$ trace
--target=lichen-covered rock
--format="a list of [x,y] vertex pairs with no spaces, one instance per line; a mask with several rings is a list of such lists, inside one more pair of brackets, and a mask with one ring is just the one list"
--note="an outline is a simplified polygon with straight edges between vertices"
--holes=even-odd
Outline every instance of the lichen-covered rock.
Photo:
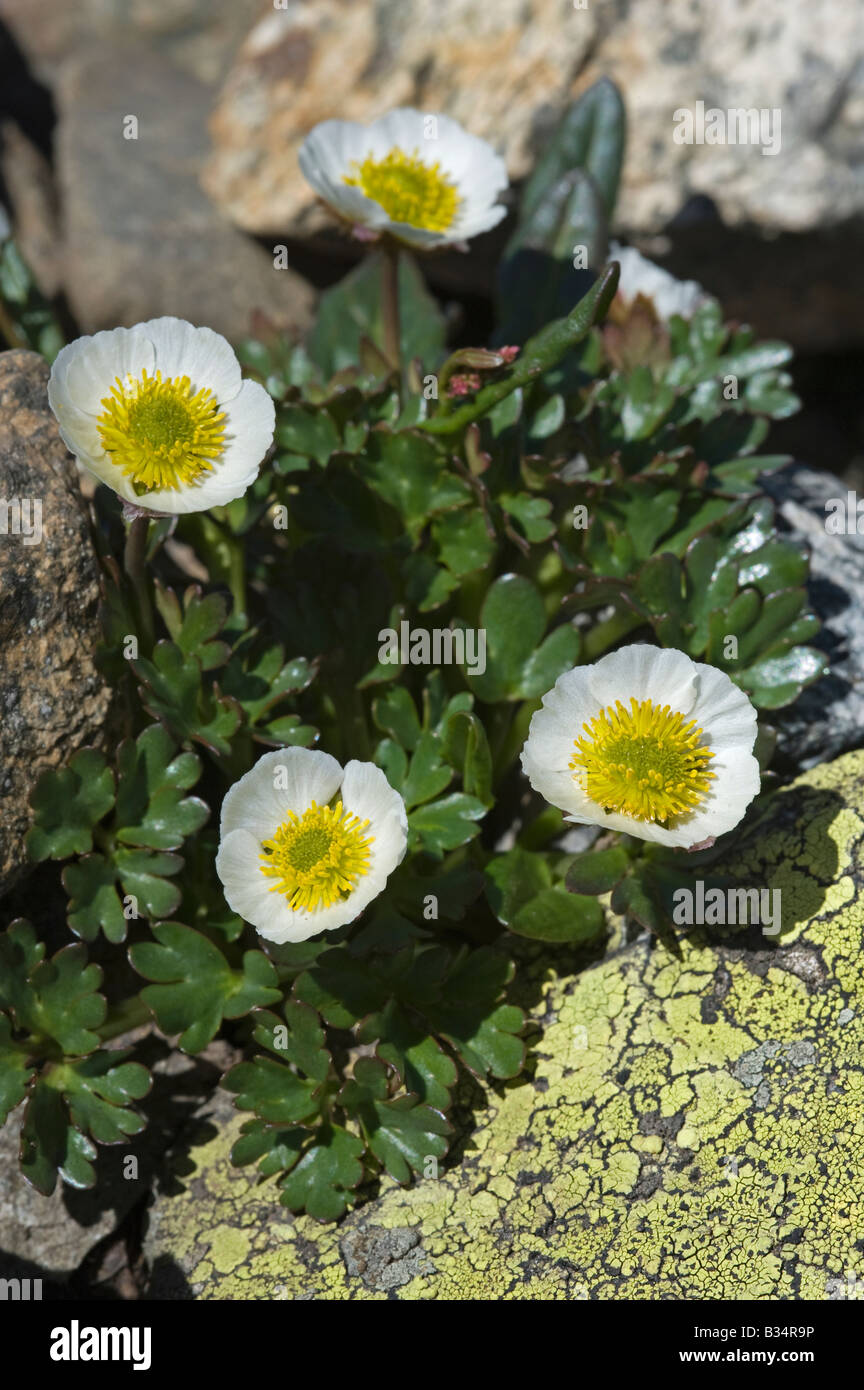
[[[205,180],[212,195],[242,226],[259,232],[305,228],[313,201],[295,163],[298,145],[312,124],[331,117],[366,121],[397,105],[413,105],[426,112],[445,111],[503,150],[513,178],[525,176],[551,125],[577,93],[602,74],[620,84],[629,110],[630,134],[620,209],[621,225],[632,233],[660,231],[694,194],[714,200],[725,222],[799,231],[836,223],[861,212],[864,199],[857,161],[860,146],[862,75],[849,56],[860,48],[860,18],[854,6],[838,6],[820,23],[809,0],[732,0],[724,6],[694,4],[692,0],[627,0],[614,5],[574,4],[567,0],[367,0],[308,0],[278,8],[262,0],[261,17],[241,51],[213,115],[214,154]],[[676,143],[673,112],[701,101],[709,110],[763,109],[776,130],[775,109],[781,112],[779,147],[764,157],[759,145],[731,142]]]
[[17,350],[0,354],[0,893],[10,886],[27,864],[23,838],[30,823],[29,794],[43,771],[64,764],[77,748],[99,739],[110,702],[110,691],[95,665],[94,654],[99,635],[97,612],[99,597],[98,572],[73,462],[61,440],[47,402],[48,366],[38,354]]
[[543,991],[535,1016],[543,1021],[532,1078],[500,1087],[454,1166],[405,1190],[385,1182],[379,1196],[336,1225],[322,1226],[279,1208],[275,1188],[227,1162],[242,1119],[218,1100],[208,1137],[182,1156],[182,1190],[155,1198],[146,1245],[153,1296],[210,1299],[764,1299],[820,1300],[848,1296],[849,1277],[860,1278],[864,1224],[864,902],[863,754],[852,754],[809,772],[770,799],[733,865],[739,883],[782,891],[782,933],[774,940],[755,928],[691,929],[676,945],[642,938],[577,977],[558,976],[553,951],[539,953],[521,981],[527,994]]

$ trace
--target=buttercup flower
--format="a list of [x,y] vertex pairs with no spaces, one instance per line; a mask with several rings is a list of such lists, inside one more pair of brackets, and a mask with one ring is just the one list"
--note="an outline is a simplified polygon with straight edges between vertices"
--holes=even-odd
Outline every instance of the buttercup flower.
[[679,651],[634,643],[593,663],[562,674],[533,717],[522,755],[522,768],[536,791],[565,812],[567,821],[591,823],[669,846],[690,847],[719,836],[735,826],[760,788],[759,765],[752,752],[758,726],[754,707],[726,674]]
[[242,378],[239,363],[227,340],[207,327],[195,327],[175,317],[165,317],[80,338],[62,349],[52,367],[47,394],[64,442],[79,461],[127,502],[152,512],[185,513],[222,505],[242,495],[255,478],[274,435],[275,411],[271,398],[259,384]]
[[374,235],[386,233],[419,249],[463,242],[497,225],[507,212],[495,199],[509,184],[505,164],[488,143],[464,130],[457,122],[443,115],[429,116],[407,107],[395,110],[367,126],[343,120],[327,120],[314,128],[299,150],[299,162],[306,179],[337,215]]
[[344,769],[332,756],[320,751],[290,748],[266,754],[228,792],[222,805],[220,843],[215,865],[230,907],[257,928],[262,937],[278,943],[297,942],[352,921],[382,890],[388,877],[403,858],[407,841],[407,818],[404,803],[377,765],[351,760]]
[[618,261],[620,265],[620,277],[617,293],[628,303],[641,294],[653,301],[659,318],[667,320],[675,313],[688,320],[707,297],[706,292],[696,281],[681,281],[631,247],[623,247],[613,242],[610,248],[610,258]]

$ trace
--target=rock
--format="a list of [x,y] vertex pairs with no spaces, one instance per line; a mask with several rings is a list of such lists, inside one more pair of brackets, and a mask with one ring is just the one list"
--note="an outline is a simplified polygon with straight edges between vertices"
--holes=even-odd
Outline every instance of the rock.
[[13,234],[24,259],[33,274],[39,289],[46,298],[53,299],[59,291],[61,258],[58,254],[60,236],[59,219],[53,175],[48,160],[13,121],[4,121],[0,127],[0,176],[7,191],[14,214]]
[[782,526],[793,539],[805,542],[810,550],[809,603],[824,625],[811,644],[826,653],[830,666],[828,673],[802,693],[792,706],[767,716],[779,732],[774,766],[786,774],[808,768],[864,744],[864,534],[836,535],[826,532],[826,503],[832,498],[846,500],[848,488],[838,477],[796,463],[761,478],[760,485],[776,503]]
[[260,7],[260,0],[76,0],[75,4],[34,6],[31,0],[0,0],[0,19],[8,26],[32,63],[50,81],[69,57],[105,40],[116,42],[136,40],[170,56],[179,66],[203,82],[214,82],[223,75],[227,64]]
[[864,1092],[864,959],[861,948],[864,871],[864,754],[854,754],[810,771],[766,802],[748,840],[738,844],[733,868],[738,884],[782,891],[782,936],[762,937],[757,927],[679,930],[676,946],[643,937],[574,978],[550,948],[533,947],[516,976],[542,1027],[533,1075],[497,1090],[453,1165],[405,1190],[385,1180],[378,1195],[336,1225],[321,1225],[280,1208],[273,1185],[229,1164],[228,1155],[244,1116],[219,1110],[217,1135],[194,1140],[182,1157],[183,1189],[154,1198],[145,1245],[152,1297],[212,1300],[524,1299],[821,1300],[846,1297],[847,1272],[858,1270],[864,1215],[862,1096]]
[[274,259],[224,221],[197,186],[198,168],[206,143],[207,90],[158,55],[94,48],[64,68],[58,90],[60,125],[57,146],[58,173],[65,213],[66,262],[64,280],[71,307],[84,332],[130,324],[165,313],[209,326],[234,341],[248,334],[252,310],[262,308],[281,326],[303,329],[309,320],[313,292],[291,269],[274,269]]
[[[624,0],[619,5],[577,8],[555,0],[440,0],[434,5],[391,0],[357,0],[348,7],[336,0],[292,0],[284,10],[265,4],[226,81],[212,121],[214,152],[205,177],[206,187],[229,215],[249,230],[304,233],[317,223],[313,201],[296,164],[298,144],[314,124],[329,117],[366,121],[399,104],[451,114],[503,151],[513,179],[524,177],[553,123],[575,96],[602,74],[620,84],[629,112],[629,141],[617,221],[625,233],[660,231],[694,195],[712,199],[726,223],[801,231],[841,222],[864,210],[864,187],[858,166],[864,107],[864,73],[852,57],[860,47],[860,19],[854,7],[844,7],[816,22],[810,0],[769,0],[755,8],[746,0],[718,8],[679,0]],[[702,100],[706,107],[781,109],[780,152],[765,156],[754,144],[676,144],[673,112]]]
[[87,520],[77,488],[75,467],[61,440],[47,402],[48,367],[39,355],[24,351],[11,351],[0,354],[0,642],[0,893],[10,886],[27,865],[23,839],[30,822],[28,796],[44,769],[61,766],[80,747],[99,739],[108,710],[111,692],[95,666],[94,652],[100,633],[97,617],[99,594],[98,569],[88,533]]
[[500,0],[493,7],[479,0],[440,0],[435,4],[407,4],[402,0],[362,0],[347,7],[338,0],[313,0],[278,10],[262,3],[260,20],[246,39],[211,119],[214,153],[204,175],[204,186],[229,216],[251,231],[307,233],[328,222],[297,167],[297,151],[304,137],[317,122],[334,117],[365,122],[401,104],[449,114],[504,151],[513,176],[525,173],[531,162],[530,143],[538,115],[549,120],[570,90],[597,34],[595,8],[565,16],[566,42],[562,40],[562,0]]

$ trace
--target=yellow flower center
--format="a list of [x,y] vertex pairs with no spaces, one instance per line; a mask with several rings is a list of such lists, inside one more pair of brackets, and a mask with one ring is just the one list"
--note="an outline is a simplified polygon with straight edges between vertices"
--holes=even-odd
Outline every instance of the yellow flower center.
[[370,850],[374,837],[363,834],[369,824],[345,810],[340,800],[334,807],[319,807],[314,801],[301,817],[292,811],[271,838],[262,842],[261,873],[277,880],[271,891],[283,893],[292,909],[312,912],[346,899],[369,870]]
[[132,479],[133,488],[137,496],[164,489],[178,490],[183,486],[197,483],[224,451],[226,417],[213,393],[205,387],[195,391],[188,376],[163,379],[159,370],[152,377],[145,369],[139,379],[117,377],[109,395],[101,401],[103,411],[97,422],[100,438],[113,463]]
[[353,161],[356,177],[344,176],[344,183],[359,187],[364,194],[382,207],[392,222],[401,223],[433,232],[443,232],[452,226],[460,203],[457,188],[441,171],[439,163],[429,164],[422,160],[417,149],[408,155],[396,146],[383,158],[368,157],[361,162]]
[[629,712],[618,700],[582,726],[586,735],[574,740],[575,751],[569,766],[588,797],[607,811],[626,814],[640,821],[665,822],[690,813],[704,799],[715,774],[708,770],[708,761],[715,755],[702,744],[703,731],[694,720],[685,723],[685,716],[647,700],[639,702],[631,697]]

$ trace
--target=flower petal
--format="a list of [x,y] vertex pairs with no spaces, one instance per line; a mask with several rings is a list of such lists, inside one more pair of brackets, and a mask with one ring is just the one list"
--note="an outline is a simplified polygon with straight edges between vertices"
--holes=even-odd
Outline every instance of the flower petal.
[[336,759],[322,751],[290,747],[273,751],[262,756],[248,773],[230,788],[223,801],[221,815],[221,835],[225,836],[235,829],[243,828],[253,833],[259,842],[271,836],[291,811],[301,816],[314,801],[325,806],[337,792],[342,780],[342,769]]

